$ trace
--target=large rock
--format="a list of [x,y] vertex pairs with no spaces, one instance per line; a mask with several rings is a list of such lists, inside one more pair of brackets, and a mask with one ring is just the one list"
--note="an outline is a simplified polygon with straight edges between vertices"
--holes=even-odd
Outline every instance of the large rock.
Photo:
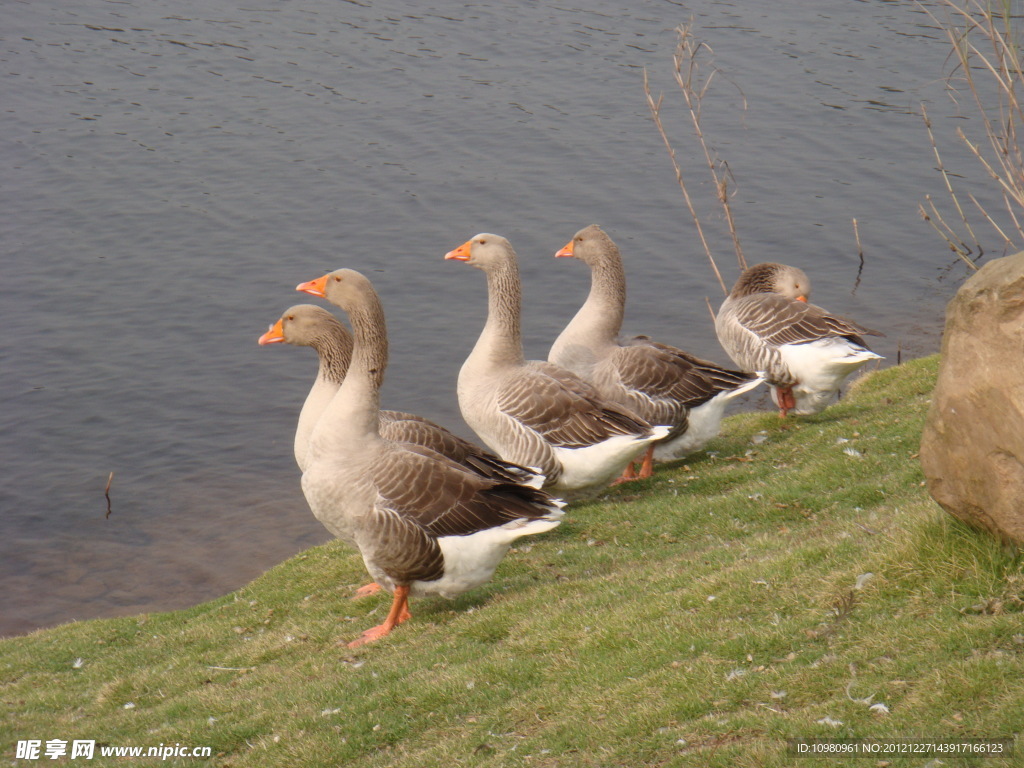
[[932,497],[948,512],[967,523],[1022,546],[1024,542],[1024,252],[989,262],[967,281],[948,304],[938,379],[922,436],[920,458]]

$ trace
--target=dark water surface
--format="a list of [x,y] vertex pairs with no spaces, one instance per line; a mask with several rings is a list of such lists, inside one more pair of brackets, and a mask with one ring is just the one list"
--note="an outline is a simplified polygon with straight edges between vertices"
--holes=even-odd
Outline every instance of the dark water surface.
[[[839,0],[761,4],[726,2],[377,2],[305,0],[283,3],[147,0],[5,2],[0,37],[0,242],[2,249],[0,361],[0,635],[67,621],[184,606],[224,593],[327,535],[304,505],[291,452],[293,422],[316,369],[311,351],[257,346],[256,339],[287,306],[304,301],[293,285],[343,265],[369,272],[385,302],[393,344],[384,401],[465,431],[453,392],[458,369],[483,325],[484,276],[442,256],[481,230],[510,236],[523,261],[527,355],[540,358],[587,293],[585,269],[551,258],[579,227],[600,222],[622,246],[631,285],[626,326],[723,362],[704,300],[721,301],[643,94],[643,68],[665,98],[665,118],[722,264],[733,278],[734,261],[671,75],[676,26],[692,16],[723,72],[705,103],[706,134],[736,175],[734,207],[747,258],[795,263],[812,274],[816,301],[887,332],[876,348],[888,360],[937,351],[942,309],[961,276],[916,209],[926,193],[943,194],[919,110],[926,101],[952,166],[959,157],[952,130],[964,123],[942,88],[948,45],[912,3]],[[851,220],[858,218],[866,262],[855,294],[859,263]],[[110,519],[103,489],[112,471]]]

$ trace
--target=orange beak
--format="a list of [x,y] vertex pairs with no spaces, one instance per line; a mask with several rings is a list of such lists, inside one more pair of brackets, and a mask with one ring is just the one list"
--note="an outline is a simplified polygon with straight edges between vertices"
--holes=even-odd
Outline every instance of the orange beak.
[[471,245],[472,241],[467,241],[455,249],[449,252],[444,256],[445,260],[451,260],[468,261],[471,254]]
[[571,241],[562,248],[556,252],[555,257],[574,257],[574,241]]
[[325,290],[328,277],[329,276],[325,275],[317,279],[299,284],[296,288],[297,291],[304,292],[321,298],[325,297]]
[[281,318],[277,322],[269,327],[268,331],[259,337],[258,341],[259,345],[264,345],[284,342],[282,319]]
[[797,302],[798,301],[804,302],[806,303],[808,301],[806,296],[802,295],[796,297]]

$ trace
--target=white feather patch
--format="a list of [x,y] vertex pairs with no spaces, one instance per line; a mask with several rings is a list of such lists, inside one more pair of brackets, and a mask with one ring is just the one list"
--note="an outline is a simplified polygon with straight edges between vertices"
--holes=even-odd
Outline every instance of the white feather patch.
[[[805,344],[787,344],[778,348],[782,357],[798,384],[793,387],[793,393],[797,406],[794,410],[799,414],[815,414],[824,409],[832,400],[846,379],[871,360],[882,359],[880,355],[840,337],[832,337]],[[772,394],[777,403],[776,394],[773,390]]]
[[666,461],[682,457],[699,450],[719,434],[721,422],[728,403],[735,398],[759,385],[764,381],[763,377],[759,377],[735,389],[721,392],[712,399],[689,411],[688,416],[688,428],[683,434],[669,441],[656,444],[653,457],[660,461]]
[[559,509],[552,509],[550,517],[532,520],[520,519],[489,529],[465,536],[447,536],[437,539],[444,558],[444,576],[438,580],[428,582],[414,581],[411,592],[415,595],[437,594],[447,598],[452,598],[489,581],[498,565],[514,541],[523,536],[546,532],[558,526],[563,512]]
[[555,456],[562,466],[563,472],[558,481],[551,487],[555,490],[572,491],[607,485],[620,476],[627,464],[641,454],[648,444],[664,437],[670,432],[670,427],[664,426],[652,427],[652,436],[643,438],[632,436],[615,436],[600,443],[580,448],[554,448]]

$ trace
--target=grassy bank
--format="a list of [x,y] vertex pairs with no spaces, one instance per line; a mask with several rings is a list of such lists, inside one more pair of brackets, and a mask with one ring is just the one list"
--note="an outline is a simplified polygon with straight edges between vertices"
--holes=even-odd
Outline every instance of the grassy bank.
[[[413,602],[414,619],[382,642],[352,652],[337,643],[380,621],[389,603],[383,595],[355,602],[348,597],[367,578],[359,557],[336,543],[314,548],[278,566],[236,593],[185,611],[72,624],[0,642],[0,761],[16,765],[14,743],[21,739],[91,739],[114,746],[211,746],[213,759],[172,758],[163,765],[288,766],[689,766],[878,765],[877,760],[796,760],[785,752],[789,737],[968,738],[1012,735],[1020,728],[1024,702],[1024,570],[1020,559],[949,519],[927,498],[915,453],[938,360],[932,357],[871,374],[824,415],[782,422],[772,413],[732,416],[712,451],[660,469],[653,479],[571,508],[565,525],[509,553],[493,583],[454,602],[426,599]],[[924,765],[932,758],[917,758],[892,765]],[[980,763],[945,757],[946,766]],[[125,764],[97,756],[91,765]]]

